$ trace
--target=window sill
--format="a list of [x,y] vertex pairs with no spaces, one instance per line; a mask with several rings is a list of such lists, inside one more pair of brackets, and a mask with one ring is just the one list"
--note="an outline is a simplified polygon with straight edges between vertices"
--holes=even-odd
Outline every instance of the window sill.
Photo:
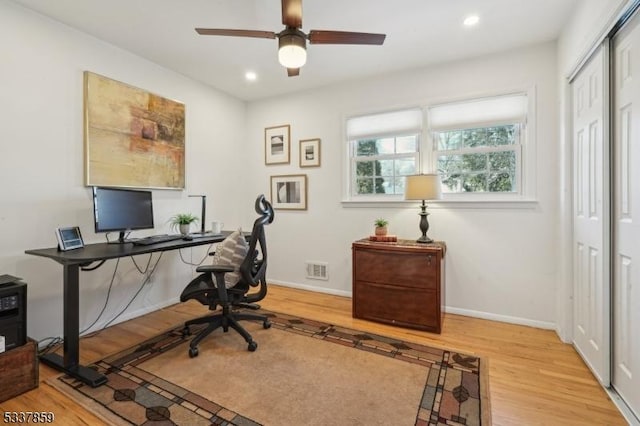
[[[538,206],[538,201],[534,199],[525,199],[519,198],[510,200],[500,199],[473,200],[449,199],[444,199],[427,202],[428,208],[431,209],[448,208],[453,209],[534,209]],[[399,199],[391,200],[342,200],[341,203],[344,208],[412,208],[420,204],[420,201],[410,201]]]

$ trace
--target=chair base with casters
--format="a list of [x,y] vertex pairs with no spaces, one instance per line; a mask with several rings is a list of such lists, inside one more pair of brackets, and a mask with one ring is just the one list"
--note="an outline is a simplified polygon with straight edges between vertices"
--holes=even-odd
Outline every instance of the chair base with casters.
[[[241,311],[239,309],[246,309],[255,310],[261,307],[255,303],[266,296],[266,248],[263,225],[273,222],[273,211],[270,204],[265,200],[263,195],[256,200],[256,211],[263,214],[255,221],[247,254],[238,269],[226,264],[200,266],[196,270],[200,275],[191,281],[183,291],[180,297],[181,302],[194,299],[207,306],[212,311],[216,311],[219,305],[222,309],[221,312],[187,321],[184,326],[182,333],[186,336],[191,334],[190,326],[206,324],[191,341],[189,347],[189,356],[193,358],[198,355],[198,344],[206,337],[217,329],[222,328],[223,332],[228,332],[230,327],[244,338],[248,345],[248,350],[253,352],[257,349],[258,345],[253,339],[250,333],[240,325],[238,321],[247,320],[261,321],[264,329],[271,328],[271,323],[266,315]],[[225,274],[238,271],[241,278],[235,286],[226,289],[225,280]],[[258,292],[249,293],[250,287],[260,287]]]
[[[211,275],[215,276],[215,283],[224,283],[224,274],[234,270],[231,266],[200,266],[195,271],[204,273],[191,282],[184,290],[181,299],[195,298],[190,296],[196,293],[208,299],[212,296],[217,299],[209,308],[215,310],[219,304],[223,312],[186,321],[182,332],[183,336],[191,335],[190,326],[201,324],[209,324],[191,340],[189,347],[189,356],[193,358],[199,354],[198,347],[199,342],[220,327],[227,333],[230,327],[240,334],[248,344],[248,350],[252,352],[256,350],[258,345],[253,339],[250,333],[239,324],[239,320],[251,320],[262,321],[264,330],[270,328],[271,323],[266,315],[243,312],[238,312],[236,308],[260,309],[259,305],[247,303],[243,300],[247,289],[240,284],[234,288],[225,289],[223,284],[220,289],[210,280]],[[203,292],[203,285],[209,290]],[[213,293],[210,297],[208,293]]]
[[252,352],[256,350],[259,345],[253,340],[251,335],[236,321],[241,320],[256,320],[263,321],[263,326],[266,330],[271,327],[270,321],[265,317],[261,315],[245,313],[232,313],[227,312],[217,317],[214,321],[210,321],[210,317],[199,318],[192,320],[186,322],[183,331],[183,336],[190,336],[190,331],[189,326],[199,324],[209,324],[205,329],[198,333],[198,335],[191,340],[189,347],[189,356],[193,358],[197,356],[199,352],[197,347],[201,340],[218,328],[222,327],[224,332],[228,332],[229,326],[237,331],[245,340],[248,344],[248,350]]

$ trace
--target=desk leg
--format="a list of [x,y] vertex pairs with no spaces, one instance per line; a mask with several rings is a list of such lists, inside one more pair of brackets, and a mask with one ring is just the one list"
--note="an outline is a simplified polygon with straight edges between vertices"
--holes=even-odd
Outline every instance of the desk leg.
[[63,297],[64,311],[63,315],[64,321],[64,337],[63,356],[53,353],[41,356],[40,359],[45,364],[62,371],[75,378],[93,387],[99,386],[107,382],[107,377],[92,369],[83,366],[79,364],[79,265],[64,265],[64,292]]

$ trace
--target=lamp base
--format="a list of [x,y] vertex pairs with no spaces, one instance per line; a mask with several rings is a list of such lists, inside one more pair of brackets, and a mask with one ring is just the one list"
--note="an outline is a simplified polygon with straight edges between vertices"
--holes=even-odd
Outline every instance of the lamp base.
[[426,205],[424,199],[421,206],[420,219],[419,227],[423,235],[415,242],[422,243],[431,243],[434,241],[426,235],[429,228],[429,225],[427,217],[430,214],[426,210]]
[[416,240],[417,243],[432,243],[433,241],[434,240],[430,238],[425,236],[423,236]]

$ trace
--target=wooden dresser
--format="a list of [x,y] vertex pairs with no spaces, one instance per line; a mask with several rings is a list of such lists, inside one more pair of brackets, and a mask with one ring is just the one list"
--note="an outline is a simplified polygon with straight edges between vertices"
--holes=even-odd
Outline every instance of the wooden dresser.
[[439,333],[441,330],[444,299],[442,290],[445,279],[444,258],[446,247],[442,241],[428,244],[417,243],[412,240],[399,240],[395,242],[375,242],[364,239],[356,241],[352,244],[353,270],[353,317]]

